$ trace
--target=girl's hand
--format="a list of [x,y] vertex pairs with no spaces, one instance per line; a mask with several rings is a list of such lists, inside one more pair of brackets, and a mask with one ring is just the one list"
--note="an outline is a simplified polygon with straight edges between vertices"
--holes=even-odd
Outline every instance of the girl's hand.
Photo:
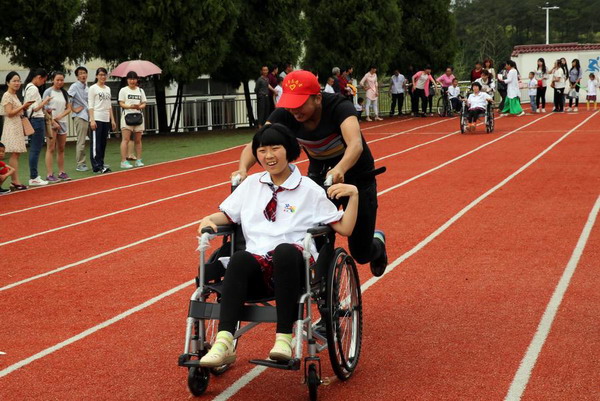
[[111,125],[112,131],[115,131],[116,129],[116,124],[112,119],[111,121]]
[[53,97],[49,96],[47,97],[42,101],[41,105],[43,106],[47,104],[52,98]]
[[201,234],[202,234],[202,229],[206,227],[212,227],[215,233],[217,230],[217,226],[210,218],[210,216],[205,216],[201,221],[198,229],[198,233]]
[[332,199],[339,199],[342,197],[349,197],[358,195],[358,191],[357,187],[353,185],[347,184],[338,183],[333,185],[329,188],[327,192],[328,196]]
[[97,126],[96,122],[93,120],[91,121],[90,122],[90,127],[92,131],[96,130]]

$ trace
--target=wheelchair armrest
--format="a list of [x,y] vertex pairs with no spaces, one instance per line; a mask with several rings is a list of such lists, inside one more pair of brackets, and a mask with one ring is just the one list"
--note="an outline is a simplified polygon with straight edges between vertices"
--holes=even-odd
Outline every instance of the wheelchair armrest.
[[206,233],[210,234],[221,235],[231,234],[234,230],[235,226],[232,224],[228,225],[221,225],[217,226],[217,231],[215,232],[212,227],[208,226],[203,228],[201,231],[202,234]]
[[314,237],[320,236],[327,235],[333,232],[334,230],[328,225],[321,225],[319,226],[315,226],[308,229],[307,232],[313,236]]

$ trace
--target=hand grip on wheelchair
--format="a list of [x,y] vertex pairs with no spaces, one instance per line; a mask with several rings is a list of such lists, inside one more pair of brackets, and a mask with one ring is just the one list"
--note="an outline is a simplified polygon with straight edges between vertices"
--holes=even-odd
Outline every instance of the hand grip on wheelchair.
[[215,232],[212,227],[208,226],[202,228],[201,233],[203,234],[205,233],[218,235],[227,234],[232,232],[234,227],[233,225],[220,225],[218,226],[217,227],[217,231]]
[[319,225],[321,226],[316,226],[312,227],[307,230],[307,233],[311,234],[313,237],[327,235],[333,232],[334,230],[328,225]]

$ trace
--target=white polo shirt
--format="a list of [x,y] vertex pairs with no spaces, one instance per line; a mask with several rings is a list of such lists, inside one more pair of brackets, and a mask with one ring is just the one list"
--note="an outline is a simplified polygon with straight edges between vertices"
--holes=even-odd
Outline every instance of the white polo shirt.
[[[246,178],[240,185],[219,207],[234,223],[241,223],[244,236],[246,240],[246,250],[251,253],[259,255],[265,255],[279,244],[286,243],[301,245],[305,235],[308,229],[319,224],[329,224],[341,220],[343,213],[328,199],[324,190],[308,177],[303,177],[295,165],[289,164],[293,174],[280,186],[286,189],[277,194],[276,221],[272,222],[266,219],[263,213],[273,194],[271,187],[272,181],[269,173],[265,172],[254,174]],[[309,250],[316,261],[318,255],[314,242]]]
[[480,91],[477,95],[473,93],[468,97],[469,109],[486,109],[488,99],[492,100],[491,96],[486,93],[482,91]]

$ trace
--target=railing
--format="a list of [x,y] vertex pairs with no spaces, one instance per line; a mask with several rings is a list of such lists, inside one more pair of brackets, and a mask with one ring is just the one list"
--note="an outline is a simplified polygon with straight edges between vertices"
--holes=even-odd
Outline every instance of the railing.
[[[179,131],[190,132],[215,129],[230,129],[250,127],[244,95],[223,95],[221,96],[184,96],[182,100],[182,107],[180,113]],[[159,133],[157,106],[155,99],[150,98],[144,111],[145,133]],[[378,103],[379,113],[382,117],[389,115],[392,98],[388,85],[380,85]],[[175,106],[176,96],[168,96],[166,100],[167,123],[171,123],[171,118]],[[412,101],[409,90],[405,92],[403,113],[410,114],[412,110]],[[117,122],[117,133],[120,129],[121,109],[116,103],[112,106]],[[251,104],[256,118],[256,96],[251,93]],[[469,85],[469,81],[461,81],[459,85],[463,94]],[[433,99],[433,112],[435,108],[440,95],[438,90]],[[73,124],[69,124],[69,138],[77,137],[73,130]],[[521,99],[528,100],[527,89],[522,89],[521,94]],[[359,97],[366,98],[364,90],[360,89],[354,101]],[[496,99],[498,102],[500,96],[496,95]],[[175,128],[174,122],[171,129]]]

